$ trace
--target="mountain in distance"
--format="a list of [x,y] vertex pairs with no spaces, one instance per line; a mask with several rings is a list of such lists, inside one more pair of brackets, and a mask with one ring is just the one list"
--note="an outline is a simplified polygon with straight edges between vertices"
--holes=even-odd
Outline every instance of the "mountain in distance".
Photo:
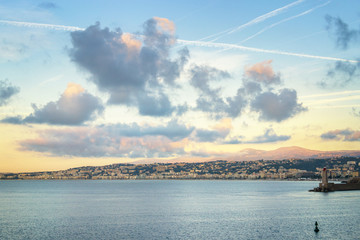
[[269,151],[252,149],[245,149],[235,154],[228,159],[230,161],[239,161],[264,160],[272,160],[293,159],[309,159],[340,157],[344,156],[353,157],[360,157],[360,150],[348,150],[332,151],[328,151],[312,150],[295,146],[290,147],[284,147]]
[[265,151],[267,150],[260,150],[248,148],[233,154],[225,156],[219,156],[210,158],[206,160],[202,158],[192,159],[186,160],[182,159],[160,160],[159,159],[143,160],[133,162],[134,164],[151,163],[165,163],[188,162],[199,162],[219,160],[236,161],[245,161],[268,160],[298,159],[314,159],[340,157],[360,157],[360,150],[350,150],[328,151],[312,150],[300,147],[294,146],[289,147],[284,147],[273,150]]

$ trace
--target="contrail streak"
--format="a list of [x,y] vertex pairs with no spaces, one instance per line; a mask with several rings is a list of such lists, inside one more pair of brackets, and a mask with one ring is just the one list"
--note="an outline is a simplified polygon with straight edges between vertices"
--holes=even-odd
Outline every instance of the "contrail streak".
[[200,46],[200,47],[221,48],[225,48],[225,49],[229,48],[242,50],[254,52],[258,52],[265,53],[282,55],[293,56],[307,58],[326,60],[333,61],[340,61],[354,63],[359,63],[360,61],[346,59],[330,57],[312,55],[306,54],[289,52],[276,50],[271,50],[263,49],[259,48],[247,47],[241,45],[222,43],[207,42],[201,41],[196,41],[184,40],[178,39],[177,41],[185,45]]
[[296,1],[283,7],[279,8],[267,13],[260,16],[246,23],[241,25],[234,28],[231,28],[229,29],[207,37],[200,39],[200,41],[203,40],[219,35],[221,35],[216,38],[211,40],[211,42],[213,42],[217,40],[226,35],[228,35],[238,31],[249,26],[253,25],[266,20],[267,19],[276,16],[282,12],[290,8],[299,4],[305,0],[299,0],[297,1]]
[[[255,37],[272,28],[283,23],[291,20],[305,15],[310,13],[318,8],[323,7],[329,4],[331,2],[329,1],[324,4],[319,5],[313,8],[296,15],[290,17],[277,22],[270,25],[264,28],[256,33],[245,39],[240,42],[239,44],[241,44]],[[231,49],[232,48],[228,48],[220,51],[218,52],[223,52]]]
[[331,106],[323,105],[321,106],[313,106],[310,108],[315,109],[328,109],[343,108],[349,108],[360,107],[360,105],[335,105]]
[[[219,43],[199,41],[195,41],[178,39],[177,42],[186,45],[215,48],[230,48],[248,51],[282,55],[302,57],[307,58],[327,60],[334,61],[339,61],[355,63],[359,63],[359,61],[339,58],[328,57],[311,55],[299,53],[285,52],[287,51],[271,50],[263,49],[259,48],[247,47],[240,45],[223,43]],[[26,27],[43,28],[55,30],[68,31],[81,31],[85,30],[84,28],[69,26],[60,25],[46,24],[26,22],[18,22],[14,21],[0,20],[0,24],[6,24],[15,26]]]
[[57,25],[49,24],[26,22],[10,21],[4,20],[0,20],[0,24],[4,24],[22,27],[42,28],[43,28],[55,30],[70,31],[81,31],[86,29],[72,26]]
[[291,20],[308,14],[321,7],[323,7],[329,4],[331,2],[329,1],[325,3],[317,6],[313,8],[296,15],[282,20],[273,24],[272,24],[267,27],[266,27],[258,32],[242,41],[240,42],[243,43],[253,38],[270,29],[280,24],[287,22]]
[[314,101],[310,101],[308,102],[304,101],[305,104],[308,105],[316,105],[326,103],[337,102],[341,101],[340,102],[352,100],[356,100],[360,99],[360,96],[358,95],[354,95],[356,96],[350,96],[338,98],[326,99]]
[[330,96],[345,95],[356,94],[360,94],[360,90],[353,90],[349,91],[344,91],[328,93],[320,94],[309,95],[300,97],[298,98],[309,98],[326,97]]
[[241,29],[248,26],[261,22],[269,18],[273,17],[277,15],[283,11],[288,9],[289,8],[299,4],[300,3],[304,1],[305,0],[299,0],[297,1],[292,3],[285,6],[272,11],[268,13],[258,17],[247,23],[240,26],[229,32],[229,34],[233,33],[240,30]]
[[326,104],[331,104],[339,102],[343,102],[360,99],[360,90],[352,90],[350,91],[342,91],[329,93],[317,94],[310,95],[304,96],[299,96],[299,98],[305,105],[310,106],[312,107],[310,108],[320,108],[318,109],[327,108],[351,108],[358,107],[359,105],[350,104],[346,105],[328,105]]

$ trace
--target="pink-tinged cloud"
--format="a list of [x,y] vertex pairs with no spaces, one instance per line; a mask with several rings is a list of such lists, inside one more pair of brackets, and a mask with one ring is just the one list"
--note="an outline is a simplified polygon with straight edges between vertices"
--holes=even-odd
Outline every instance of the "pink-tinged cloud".
[[355,131],[353,132],[349,135],[345,136],[345,140],[348,141],[360,141],[360,131]]
[[189,51],[185,48],[180,51],[176,59],[170,59],[170,49],[175,43],[175,28],[174,23],[164,18],[155,17],[146,21],[143,25],[142,34],[137,36],[122,32],[119,28],[113,31],[107,28],[101,28],[100,23],[90,26],[83,31],[76,31],[71,33],[72,47],[69,51],[70,59],[83,69],[87,71],[92,75],[91,79],[100,90],[110,94],[109,103],[125,105],[133,107],[137,107],[140,115],[155,116],[169,116],[179,108],[177,106],[173,106],[169,98],[163,89],[166,87],[178,87],[177,81],[189,57]]
[[68,83],[67,87],[63,94],[64,97],[67,98],[71,98],[84,93],[85,91],[85,90],[81,85],[74,83]]
[[174,22],[168,19],[164,18],[157,17],[153,17],[153,19],[157,21],[157,23],[161,29],[163,31],[168,32],[173,35],[175,35],[175,30],[176,30]]
[[344,129],[342,130],[335,130],[326,132],[321,135],[321,138],[325,140],[330,140],[347,141],[360,141],[360,132],[359,130],[357,131],[349,129]]
[[119,124],[103,126],[87,127],[86,126],[78,127],[50,129],[38,131],[38,138],[25,140],[20,142],[20,149],[26,151],[33,151],[56,156],[91,157],[119,157],[136,158],[143,157],[147,158],[152,157],[175,157],[184,154],[184,149],[188,142],[187,138],[194,129],[173,121],[165,125],[153,126],[140,126],[136,124],[129,125],[123,124]]
[[245,67],[245,75],[246,77],[256,81],[265,84],[263,85],[278,84],[281,82],[280,78],[280,74],[276,74],[273,69],[271,63],[272,65],[272,60],[269,60],[261,62],[255,64],[251,66]]
[[[119,41],[120,45],[122,43],[126,45],[128,47],[123,49],[119,52],[119,54],[123,54],[124,52],[122,51],[125,51],[126,59],[129,62],[135,58],[137,58],[137,57],[140,52],[142,46],[142,42],[140,40],[136,39],[134,35],[127,33],[123,33],[120,38]],[[114,47],[114,51],[117,51],[116,47],[115,49]]]

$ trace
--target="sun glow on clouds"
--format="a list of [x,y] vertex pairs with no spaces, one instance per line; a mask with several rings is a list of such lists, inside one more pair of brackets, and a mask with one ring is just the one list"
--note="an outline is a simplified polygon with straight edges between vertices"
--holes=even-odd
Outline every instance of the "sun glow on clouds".
[[276,75],[273,70],[272,65],[271,67],[272,60],[268,60],[263,62],[257,63],[251,66],[245,67],[245,74],[247,77],[255,79],[255,80],[260,82],[264,82],[268,84],[276,83],[280,82],[280,76]]
[[175,35],[175,26],[174,22],[168,19],[164,18],[157,17],[153,17],[153,19],[155,19],[163,31],[168,32],[172,35]]
[[80,85],[75,83],[69,83],[65,91],[56,102],[52,101],[43,106],[39,107],[36,104],[32,104],[33,109],[33,113],[25,117],[17,116],[12,116],[2,119],[0,122],[18,124],[32,124],[30,123],[41,124],[70,125],[80,125],[87,121],[93,120],[94,119],[103,112],[103,106],[100,99],[86,92],[84,88]]
[[128,48],[139,51],[140,50],[142,45],[141,41],[135,38],[133,34],[127,33],[123,33],[121,37],[122,42],[125,43],[128,47]]
[[70,98],[85,92],[85,90],[81,85],[74,83],[68,83],[68,85],[64,93],[64,95],[66,98]]
[[232,119],[230,118],[223,118],[225,119],[221,119],[220,122],[215,125],[214,128],[215,129],[219,131],[226,131],[231,130],[233,126],[232,125]]
[[125,44],[127,46],[128,54],[128,59],[130,59],[136,56],[140,51],[142,46],[142,42],[134,37],[134,35],[127,33],[123,33],[121,36],[121,42]]
[[67,128],[47,129],[38,131],[38,137],[34,139],[30,139],[21,141],[21,148],[24,150],[31,150],[45,153],[52,156],[97,157],[124,157],[131,158],[164,157],[173,157],[184,153],[183,149],[187,142],[186,138],[192,132],[192,128],[188,128],[179,124],[170,122],[167,126],[156,126],[156,127],[132,125],[116,125],[89,127],[77,127]]
[[[331,93],[325,92],[298,99],[298,86],[303,83],[289,84],[293,79],[283,75],[285,58],[306,62],[309,57],[323,62],[342,61],[329,70],[328,77],[335,81],[345,75],[347,80],[339,81],[337,86],[353,83],[359,74],[358,61],[351,61],[346,59],[271,50],[271,45],[254,44],[248,47],[227,43],[182,40],[177,38],[177,30],[183,26],[175,26],[174,22],[166,18],[154,17],[144,22],[140,30],[136,29],[131,33],[124,33],[118,28],[111,29],[106,26],[106,21],[98,22],[85,28],[79,28],[46,24],[34,24],[23,22],[0,21],[8,26],[45,29],[71,31],[66,50],[66,57],[69,63],[85,72],[86,76],[80,74],[69,78],[66,74],[59,80],[80,81],[81,85],[70,82],[62,93],[44,101],[44,105],[32,104],[33,110],[30,114],[15,113],[2,119],[2,131],[8,126],[30,132],[16,139],[19,149],[16,154],[36,155],[46,161],[44,156],[49,156],[53,159],[74,161],[96,159],[91,165],[96,165],[107,157],[114,162],[153,159],[161,161],[176,159],[180,161],[194,160],[225,159],[244,148],[272,149],[283,146],[299,145],[305,147],[321,146],[325,150],[328,145],[334,148],[358,148],[359,137],[358,125],[354,119],[359,119],[358,109],[343,121],[339,115],[346,116],[346,109],[341,109],[341,114],[325,108],[339,102],[355,108],[354,102],[359,99],[357,90]],[[295,5],[301,8],[304,1],[300,0],[260,16],[239,26],[215,35],[214,39],[240,32],[244,38],[256,25],[261,28],[273,17],[281,18],[286,11],[293,16],[310,17],[311,14],[296,14],[290,13]],[[346,28],[340,19],[328,18],[329,23],[336,34],[344,33],[349,40],[339,35],[337,40],[341,47],[350,47],[355,41],[356,31]],[[9,106],[13,99],[29,89],[12,82],[1,87],[6,96],[1,96],[0,105]],[[220,48],[246,50],[246,54],[235,51],[215,51]],[[276,23],[291,24],[288,17]],[[294,74],[301,73],[300,67],[294,66]],[[328,52],[323,55],[334,56]],[[257,38],[251,35],[251,41]]]
[[[132,124],[119,124],[73,128],[47,129],[38,132],[38,138],[21,141],[22,150],[41,152],[55,156],[96,157],[157,158],[182,157],[194,155],[198,156],[209,157],[208,150],[217,155],[216,144],[228,144],[229,135],[233,130],[233,119],[241,117],[245,108],[254,113],[259,112],[259,119],[265,121],[274,121],[279,122],[293,117],[302,111],[301,106],[297,101],[295,90],[283,88],[278,95],[270,85],[280,85],[280,75],[275,73],[271,65],[272,61],[268,60],[246,67],[244,76],[235,96],[227,96],[223,93],[221,84],[215,87],[216,83],[232,77],[230,73],[207,65],[198,66],[193,64],[188,70],[191,74],[190,84],[198,93],[197,106],[193,108],[185,107],[181,112],[202,112],[207,119],[217,119],[216,123],[208,127],[185,125],[173,120],[164,125],[155,126]],[[126,105],[130,107],[138,106],[140,115],[147,115],[156,117],[167,116],[175,118],[176,109],[166,94],[162,91],[165,87],[176,92],[178,86],[176,82],[189,56],[186,49],[183,55],[175,61],[168,58],[168,48],[172,46],[171,40],[175,29],[172,23],[163,19],[155,18],[146,22],[144,29],[144,44],[130,35],[110,31],[106,28],[102,30],[98,24],[89,27],[83,32],[72,33],[74,48],[70,52],[70,57],[82,67],[88,70],[94,77],[93,81],[100,89],[116,96],[125,94],[126,99],[119,101],[109,100],[113,104]],[[55,109],[62,109],[63,103],[67,103],[68,109],[74,109],[76,104],[70,103],[87,93],[84,88],[77,84],[70,83],[59,101],[50,105],[59,106]],[[278,136],[272,128],[264,136],[258,135],[255,141],[248,140],[243,143],[262,143],[288,140],[290,137]],[[21,121],[25,122],[58,124],[60,123],[42,119],[50,107],[49,103],[42,109],[36,109],[34,114]],[[86,116],[77,122],[70,124],[64,120],[64,125],[75,125],[90,119]],[[171,81],[167,80],[156,82],[161,77],[170,77]],[[137,67],[137,74],[128,68]],[[76,111],[67,117],[75,116],[80,111]],[[108,49],[112,50],[99,52],[98,49]],[[148,66],[154,66],[155,70],[149,70]],[[107,60],[99,63],[97,58]],[[128,60],[130,55],[130,61],[125,63],[121,59]],[[91,38],[97,39],[95,45]],[[147,60],[144,66],[142,60]],[[160,110],[164,113],[153,112]],[[290,101],[291,105],[284,103]]]

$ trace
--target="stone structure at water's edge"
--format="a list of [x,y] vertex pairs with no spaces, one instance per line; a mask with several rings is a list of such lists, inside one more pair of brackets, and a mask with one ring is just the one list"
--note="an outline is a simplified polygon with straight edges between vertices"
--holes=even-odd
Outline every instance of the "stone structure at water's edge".
[[360,190],[360,177],[356,177],[352,178],[349,180],[338,184],[334,183],[329,183],[328,180],[328,170],[325,168],[324,167],[321,176],[322,174],[322,181],[319,185],[319,187],[313,189],[308,191],[317,192],[322,192],[341,191],[356,190]]

